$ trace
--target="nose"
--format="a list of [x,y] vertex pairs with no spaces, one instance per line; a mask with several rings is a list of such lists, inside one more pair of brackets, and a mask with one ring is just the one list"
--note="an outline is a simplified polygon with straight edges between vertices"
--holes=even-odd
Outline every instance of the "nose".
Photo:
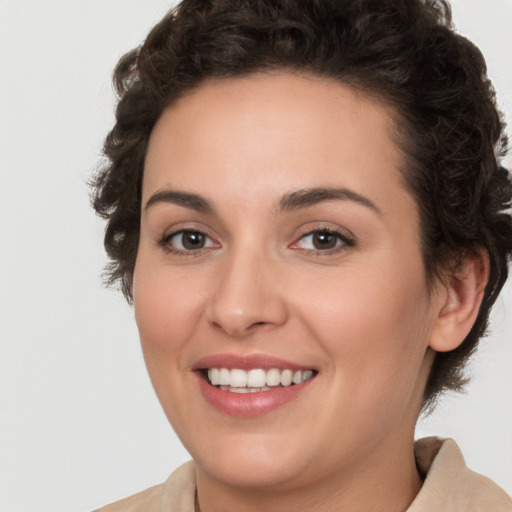
[[245,338],[262,329],[267,329],[281,325],[286,322],[288,315],[284,294],[277,275],[276,265],[257,254],[240,253],[231,257],[222,263],[222,268],[216,278],[216,286],[209,301],[206,311],[207,318],[210,323],[230,336],[236,338]]

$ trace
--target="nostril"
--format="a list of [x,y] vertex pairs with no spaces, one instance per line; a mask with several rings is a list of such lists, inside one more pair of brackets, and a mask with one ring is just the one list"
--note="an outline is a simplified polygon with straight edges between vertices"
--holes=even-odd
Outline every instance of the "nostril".
[[270,323],[265,321],[260,321],[256,322],[251,323],[247,329],[247,332],[251,332],[270,325]]
[[206,311],[208,323],[215,328],[222,330],[229,335],[239,338],[253,334],[260,330],[284,324],[287,317],[287,310],[281,297],[263,297],[249,293],[240,293],[232,290],[231,294],[226,284],[223,292],[213,296],[208,305]]

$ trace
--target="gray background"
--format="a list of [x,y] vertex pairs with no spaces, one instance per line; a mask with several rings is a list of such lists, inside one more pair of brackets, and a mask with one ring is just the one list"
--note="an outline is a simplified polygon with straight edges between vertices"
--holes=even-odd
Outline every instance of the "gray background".
[[[98,160],[102,139],[113,122],[110,74],[118,58],[142,40],[148,30],[172,4],[163,0],[0,0],[0,439],[0,512],[62,512],[90,510],[164,480],[188,456],[164,419],[145,372],[132,313],[118,292],[102,289],[100,275],[105,259],[102,248],[102,224],[89,208],[86,182]],[[492,334],[485,342],[471,369],[475,376],[466,396],[448,397],[434,416],[419,424],[417,437],[434,434],[456,437],[471,467],[488,475],[512,494],[512,285],[509,281],[496,309]],[[477,43],[487,56],[490,75],[498,91],[499,103],[512,125],[512,70],[509,53],[512,49],[512,0],[453,0],[456,27]]]

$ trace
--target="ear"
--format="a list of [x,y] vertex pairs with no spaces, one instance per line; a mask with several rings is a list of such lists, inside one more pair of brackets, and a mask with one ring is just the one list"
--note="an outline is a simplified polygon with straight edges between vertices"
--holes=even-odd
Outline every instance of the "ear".
[[477,317],[489,276],[489,258],[486,249],[481,249],[476,252],[466,255],[463,260],[457,267],[454,272],[446,272],[438,285],[437,300],[437,317],[434,328],[431,334],[429,346],[433,349],[440,352],[446,352],[456,349],[463,341],[469,333]]

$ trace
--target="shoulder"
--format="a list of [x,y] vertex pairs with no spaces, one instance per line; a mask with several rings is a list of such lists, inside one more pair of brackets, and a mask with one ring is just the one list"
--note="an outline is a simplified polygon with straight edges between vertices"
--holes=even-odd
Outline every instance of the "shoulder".
[[463,455],[454,440],[450,439],[427,438],[416,442],[416,457],[418,468],[425,478],[423,487],[408,512],[420,512],[430,510],[438,510],[458,512],[478,512],[482,511],[505,512],[512,512],[512,501],[505,491],[488,478],[471,470],[466,464]]
[[131,496],[96,510],[95,512],[161,512],[171,510],[175,510],[181,512],[194,512],[195,488],[195,470],[193,462],[188,462],[174,471],[165,483],[154,486]]
[[162,497],[164,484],[160,484],[121,500],[101,508],[94,512],[160,512],[160,504]]

